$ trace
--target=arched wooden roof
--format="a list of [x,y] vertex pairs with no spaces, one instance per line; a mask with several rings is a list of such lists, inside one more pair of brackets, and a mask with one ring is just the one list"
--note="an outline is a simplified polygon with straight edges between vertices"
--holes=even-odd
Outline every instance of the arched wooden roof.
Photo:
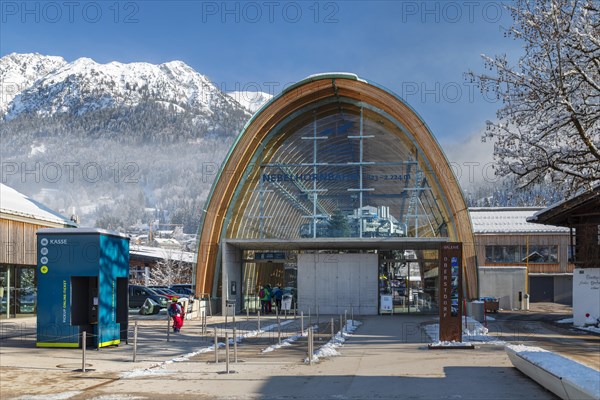
[[219,259],[219,251],[227,214],[232,204],[236,190],[242,182],[244,173],[250,165],[254,155],[261,150],[261,146],[271,131],[290,115],[300,112],[312,104],[334,97],[350,99],[367,104],[385,113],[397,121],[413,136],[412,140],[429,160],[432,175],[436,177],[450,211],[449,232],[450,239],[462,242],[468,297],[473,298],[477,296],[477,278],[473,234],[467,207],[460,188],[445,156],[439,145],[421,118],[405,103],[392,93],[380,87],[360,79],[356,75],[335,73],[312,76],[291,86],[260,109],[246,125],[233,146],[216,179],[209,197],[200,229],[196,275],[196,285],[198,293],[211,293]]

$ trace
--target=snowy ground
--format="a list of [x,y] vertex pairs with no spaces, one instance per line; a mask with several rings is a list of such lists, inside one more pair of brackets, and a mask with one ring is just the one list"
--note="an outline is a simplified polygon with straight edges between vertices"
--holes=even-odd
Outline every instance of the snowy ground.
[[431,324],[424,327],[426,333],[432,341],[431,346],[456,346],[474,344],[471,342],[485,343],[489,343],[497,345],[505,345],[505,342],[493,336],[488,336],[488,329],[479,322],[469,317],[461,319],[463,322],[462,343],[456,342],[443,342],[439,341],[439,324]]
[[[345,328],[343,332],[338,331],[335,335],[329,342],[325,344],[315,351],[312,357],[312,362],[318,362],[320,358],[325,357],[331,357],[340,355],[340,353],[336,350],[343,345],[347,339],[352,336],[352,334],[358,326],[362,325],[362,322],[354,320],[347,320]],[[310,361],[307,357],[304,362],[308,363]]]
[[[574,328],[594,333],[600,334],[600,327],[594,326],[573,326]],[[556,321],[556,322],[560,324],[573,324],[573,318],[566,318]]]

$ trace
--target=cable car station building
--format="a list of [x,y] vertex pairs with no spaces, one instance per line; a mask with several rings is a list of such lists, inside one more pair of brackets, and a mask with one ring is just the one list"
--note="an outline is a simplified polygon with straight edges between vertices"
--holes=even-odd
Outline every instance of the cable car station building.
[[335,73],[312,76],[288,88],[261,108],[245,126],[224,162],[207,201],[201,226],[196,274],[196,290],[220,301],[224,310],[227,301],[235,301],[237,310],[255,309],[259,290],[263,285],[280,286],[293,293],[300,311],[319,306],[321,314],[342,312],[350,307],[362,315],[377,314],[380,310],[380,294],[392,296],[394,313],[438,313],[440,302],[439,286],[440,248],[444,242],[463,242],[463,291],[467,298],[477,298],[477,274],[471,222],[460,188],[442,150],[423,120],[402,100],[385,89],[350,74]]

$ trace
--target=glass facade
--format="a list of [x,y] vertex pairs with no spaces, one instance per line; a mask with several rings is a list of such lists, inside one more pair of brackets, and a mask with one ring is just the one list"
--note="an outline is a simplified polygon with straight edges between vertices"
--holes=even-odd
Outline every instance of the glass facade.
[[440,192],[431,178],[428,162],[397,125],[374,110],[348,104],[337,103],[333,110],[326,106],[310,110],[283,123],[273,131],[263,149],[246,173],[244,186],[239,191],[226,236],[230,238],[272,238],[283,239],[316,238],[436,237],[447,236],[447,214],[440,205]]
[[0,318],[4,318],[35,314],[37,304],[36,275],[36,268],[32,266],[25,266],[7,265],[0,265]]

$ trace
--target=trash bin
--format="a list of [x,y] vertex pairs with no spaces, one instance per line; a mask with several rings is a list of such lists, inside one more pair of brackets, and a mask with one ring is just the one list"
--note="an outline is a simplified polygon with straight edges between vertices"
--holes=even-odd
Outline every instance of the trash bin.
[[281,305],[282,310],[286,310],[288,311],[292,309],[292,295],[290,294],[284,294],[282,297],[282,307]]
[[475,320],[480,322],[484,322],[484,314],[485,302],[483,301],[478,300],[476,301],[467,302],[467,315]]
[[529,310],[529,294],[525,293],[524,295],[523,293],[522,300],[521,309],[527,311]]
[[236,301],[234,300],[226,300],[226,316],[232,316],[236,314]]

